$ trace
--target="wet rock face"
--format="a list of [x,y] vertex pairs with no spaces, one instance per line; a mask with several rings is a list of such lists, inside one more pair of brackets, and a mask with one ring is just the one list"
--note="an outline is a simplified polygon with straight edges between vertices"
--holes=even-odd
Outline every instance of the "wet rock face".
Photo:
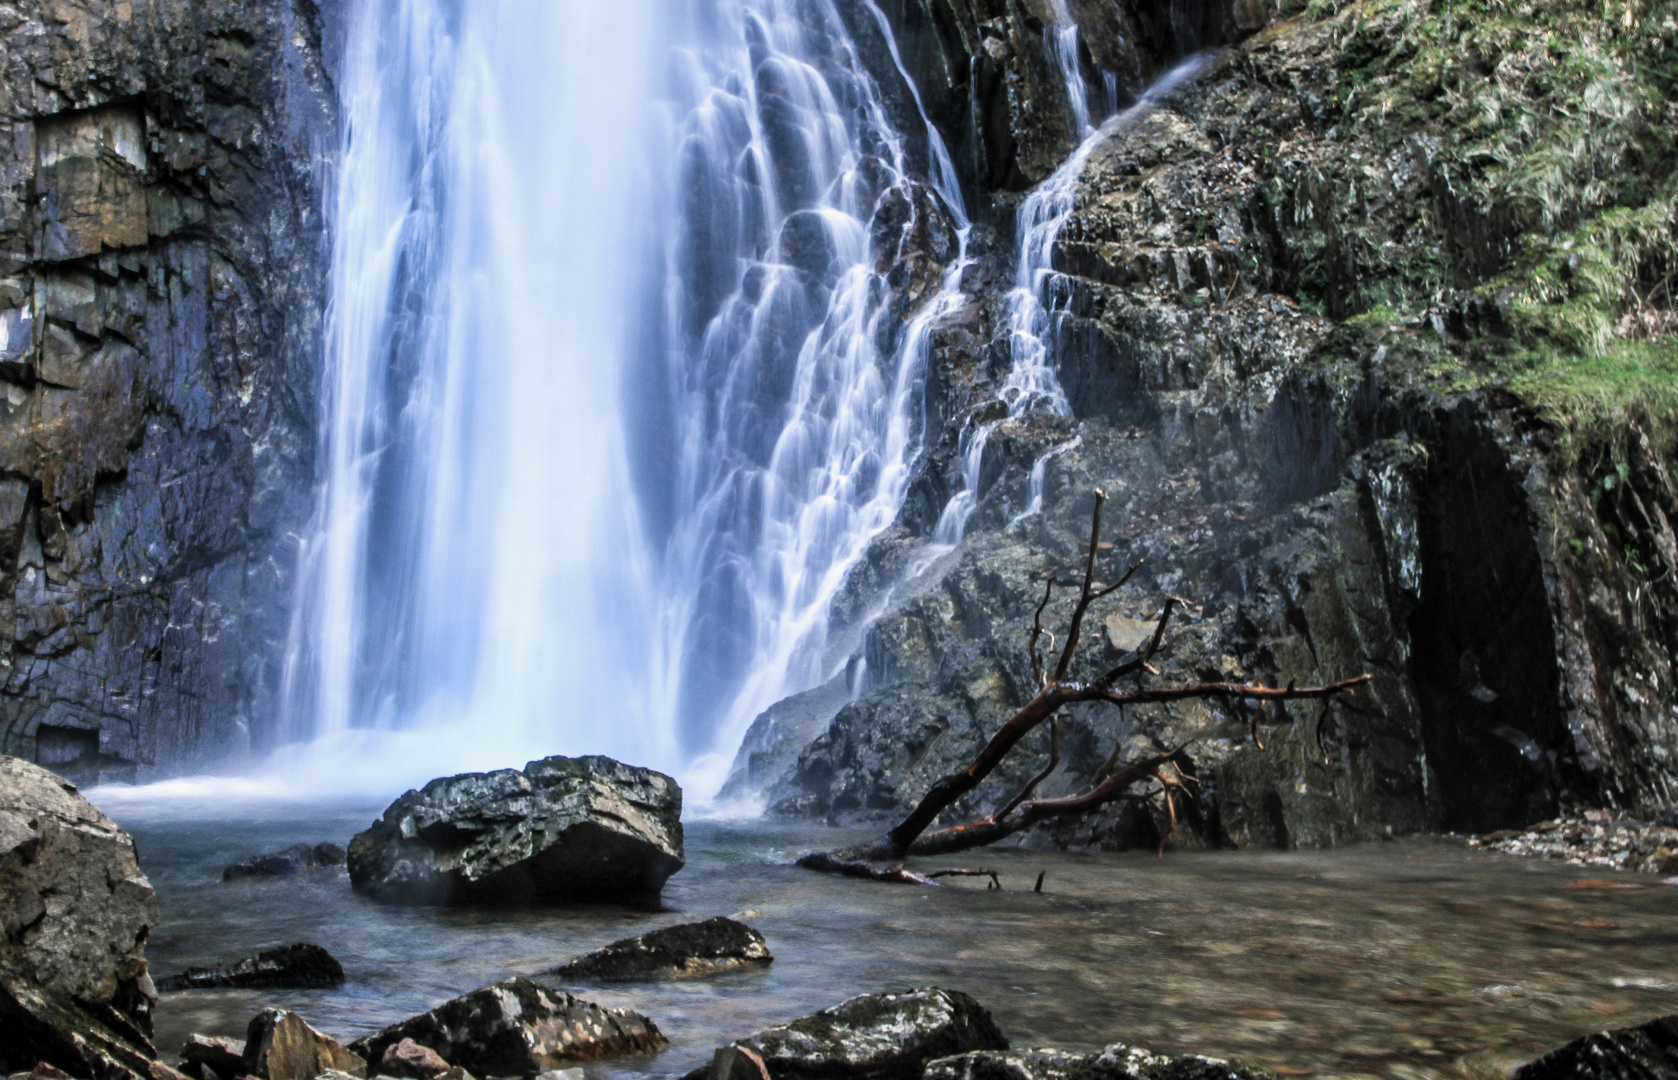
[[680,924],[616,942],[570,961],[547,974],[555,980],[619,981],[698,977],[731,971],[769,966],[773,958],[762,935],[751,927],[730,918],[720,916],[698,922]]
[[593,900],[642,902],[656,900],[666,879],[683,865],[680,787],[668,776],[596,756],[576,758],[552,757],[529,763],[523,772],[508,770],[438,779],[399,798],[372,827],[353,838],[348,850],[348,871],[356,891],[390,903],[502,905]]
[[1596,1033],[1574,1041],[1512,1071],[1510,1080],[1671,1080],[1678,1077],[1678,1015],[1654,1019],[1640,1026]]
[[15,758],[0,756],[0,991],[5,1037],[0,1043],[0,1065],[25,1069],[42,1060],[79,1075],[144,1070],[155,1054],[150,1043],[151,1010],[157,996],[144,959],[144,940],[159,916],[154,892],[138,864],[132,839],[56,775]]
[[264,951],[230,965],[218,968],[190,968],[179,974],[156,979],[157,989],[162,992],[193,989],[209,989],[239,987],[291,987],[300,988],[337,986],[344,982],[345,976],[341,964],[322,947],[305,942]]
[[[1474,322],[1473,290],[1504,263],[1455,249],[1430,155],[1451,132],[1421,125],[1403,138],[1334,106],[1368,52],[1348,57],[1341,22],[1300,15],[1245,36],[1271,16],[1237,3],[1222,8],[1224,49],[1190,80],[1114,127],[1089,156],[1044,289],[1056,312],[1047,337],[1074,416],[1009,416],[997,398],[1010,362],[1006,293],[1013,283],[1015,197],[995,175],[975,179],[973,248],[968,306],[936,329],[927,389],[928,447],[897,527],[882,534],[836,604],[839,619],[860,618],[895,589],[850,662],[852,699],[763,792],[772,811],[845,823],[900,817],[936,778],[964,767],[998,725],[1036,691],[1026,647],[1042,574],[1080,569],[1094,488],[1109,493],[1100,576],[1143,568],[1095,613],[1125,633],[1155,618],[1169,594],[1190,600],[1168,635],[1155,682],[1246,680],[1307,685],[1372,674],[1370,687],[1329,705],[1247,708],[1220,701],[1129,710],[1073,709],[1061,718],[1062,765],[1039,791],[1047,797],[1084,791],[1107,762],[1192,738],[1200,792],[1174,844],[1312,847],[1431,829],[1478,831],[1524,827],[1576,805],[1656,809],[1670,804],[1678,742],[1669,689],[1678,681],[1678,575],[1664,574],[1678,510],[1669,450],[1637,424],[1616,429],[1599,465],[1571,459],[1560,431],[1507,391],[1442,389],[1438,370],[1477,370],[1479,351],[1502,347]],[[953,87],[1007,36],[998,20],[1031,18],[1029,3],[986,14],[971,42],[941,3],[901,2],[886,13],[903,24],[903,56],[937,112],[941,84]],[[1022,843],[1115,848],[1158,844],[1168,820],[1146,809],[1120,806],[1083,820],[1041,827]],[[925,549],[943,507],[966,485],[960,455],[977,429],[986,436],[965,542],[911,583],[895,583]],[[943,822],[995,810],[1049,755],[1045,729]],[[1401,318],[1390,306],[1442,259],[1460,287]],[[1141,9],[1070,3],[1087,47],[1100,53],[1111,9],[1141,20]],[[1125,646],[1088,634],[1072,664],[1074,678],[1102,671]],[[1405,70],[1398,13],[1368,46],[1389,69]],[[1063,591],[1047,608],[1044,625],[1061,634],[1072,599]],[[1627,535],[1649,572],[1615,552]],[[1148,44],[1157,71],[1169,52]]]
[[313,162],[319,145],[331,145],[334,99],[320,68],[320,28],[313,4],[280,0],[159,0],[139,8],[112,0],[62,4],[24,0],[0,24],[0,384],[0,739],[0,749],[89,778],[261,749],[270,737],[296,532],[309,512],[324,241]]
[[668,1043],[652,1020],[628,1009],[606,1009],[559,990],[551,990],[528,980],[515,977],[452,1000],[427,1013],[402,1022],[352,1044],[352,1049],[368,1060],[382,1060],[387,1050],[407,1040],[433,1051],[445,1061],[476,1076],[520,1076],[528,1078],[568,1065],[660,1050]]
[[[762,1060],[772,1080],[916,1080],[929,1060],[976,1050],[1005,1050],[1008,1046],[987,1009],[964,993],[936,988],[908,992],[861,995],[792,1022],[736,1041],[732,1046],[748,1049]],[[700,1069],[688,1074],[685,1080],[702,1080],[711,1070]]]

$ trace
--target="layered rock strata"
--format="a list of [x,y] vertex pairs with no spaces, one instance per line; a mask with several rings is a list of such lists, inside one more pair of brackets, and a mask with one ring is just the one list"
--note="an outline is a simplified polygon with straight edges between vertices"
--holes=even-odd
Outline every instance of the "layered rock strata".
[[321,67],[321,19],[312,0],[23,0],[0,12],[0,443],[0,749],[88,778],[133,775],[135,767],[242,755],[272,739],[296,532],[309,512],[325,242],[318,161],[334,143],[332,95]]

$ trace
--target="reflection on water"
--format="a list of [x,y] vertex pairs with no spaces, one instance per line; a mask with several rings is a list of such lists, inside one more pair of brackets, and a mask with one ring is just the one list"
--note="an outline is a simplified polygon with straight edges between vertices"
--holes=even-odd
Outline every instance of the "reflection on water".
[[[1591,1030],[1678,1010],[1678,890],[1650,877],[1614,877],[1422,840],[1308,853],[1053,855],[1002,850],[942,861],[1001,870],[1003,893],[969,882],[931,890],[822,877],[787,865],[799,852],[840,842],[848,834],[810,826],[703,822],[688,827],[688,867],[669,882],[663,913],[604,908],[492,913],[378,907],[353,895],[341,871],[292,880],[218,882],[219,869],[238,857],[303,841],[345,841],[377,811],[287,811],[270,819],[207,822],[148,819],[118,810],[118,819],[134,832],[164,913],[149,947],[155,973],[240,958],[264,947],[307,939],[340,958],[350,981],[331,991],[189,992],[166,995],[157,1011],[159,1045],[174,1050],[190,1031],[236,1035],[264,1003],[292,1007],[328,1033],[349,1039],[511,973],[531,973],[619,937],[688,917],[747,910],[778,958],[769,970],[695,982],[589,988],[586,996],[646,1011],[673,1040],[666,1053],[590,1068],[591,1080],[679,1073],[699,1063],[720,1043],[862,992],[935,983],[966,990],[989,1006],[1014,1044],[1092,1049],[1116,1040],[1246,1058],[1290,1076],[1496,1076],[1511,1064]],[[1039,869],[1048,871],[1043,894],[1029,891]]]

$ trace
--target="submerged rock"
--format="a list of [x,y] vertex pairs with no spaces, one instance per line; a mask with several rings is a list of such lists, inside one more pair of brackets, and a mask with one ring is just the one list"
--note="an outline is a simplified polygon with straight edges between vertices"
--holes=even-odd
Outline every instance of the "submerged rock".
[[150,1040],[152,1007],[157,997],[142,950],[150,927],[159,919],[154,891],[138,865],[132,838],[76,792],[75,787],[43,768],[12,757],[0,756],[0,1019],[0,1069],[28,1069],[43,1061],[78,1076],[147,1074],[157,1058]]
[[1678,1080],[1678,1014],[1654,1019],[1640,1026],[1604,1031],[1582,1037],[1511,1071],[1511,1080]]
[[342,984],[345,977],[341,964],[322,947],[305,942],[268,950],[221,968],[190,968],[178,974],[158,979],[156,984],[159,991],[240,987],[288,987],[299,988],[336,986]]
[[397,799],[373,826],[352,838],[348,854],[349,873],[355,890],[382,902],[414,904],[510,904],[575,901],[649,901],[657,898],[667,877],[684,866],[680,787],[669,776],[597,755],[577,758],[552,757],[529,763],[521,773],[510,769],[438,779]]
[[358,1078],[367,1077],[366,1059],[314,1029],[297,1014],[270,1007],[250,1021],[243,1057],[247,1074],[267,1080],[312,1080],[327,1070],[336,1070]]
[[573,960],[549,973],[550,977],[562,980],[580,979],[618,981],[696,977],[770,964],[773,958],[762,935],[753,928],[728,917],[720,916],[698,922],[684,923],[618,941]]
[[[800,1019],[736,1041],[732,1046],[746,1049],[761,1059],[772,1080],[918,1080],[927,1060],[979,1050],[1005,1050],[1009,1046],[987,1009],[965,993],[934,987],[906,992],[860,995]],[[712,1071],[710,1066],[689,1072],[683,1080],[702,1080]],[[723,1063],[729,1055],[721,1054],[712,1064],[725,1069],[725,1076],[737,1070]]]
[[1273,1074],[1260,1068],[1197,1055],[1163,1055],[1119,1042],[1095,1054],[1076,1054],[1053,1049],[973,1052],[935,1060],[927,1064],[923,1080],[1274,1080]]
[[342,847],[328,841],[316,845],[298,844],[278,852],[255,856],[230,865],[223,871],[222,881],[230,881],[251,877],[287,876],[326,867],[345,866],[348,852]]
[[549,989],[523,978],[513,978],[485,987],[352,1043],[351,1048],[368,1061],[382,1061],[389,1048],[408,1040],[433,1051],[448,1063],[481,1077],[533,1076],[571,1064],[659,1050],[668,1042],[651,1019],[627,1009],[607,1009],[562,991]]

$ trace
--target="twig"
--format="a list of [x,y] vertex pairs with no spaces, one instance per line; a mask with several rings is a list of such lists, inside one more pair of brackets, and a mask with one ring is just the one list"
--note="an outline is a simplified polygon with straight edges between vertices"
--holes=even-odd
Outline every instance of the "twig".
[[986,890],[1002,891],[997,871],[982,869],[946,869],[929,873],[925,876],[932,879],[943,877],[987,877],[991,880]]
[[1027,781],[1020,791],[999,810],[993,816],[997,818],[1004,818],[1016,807],[1031,795],[1035,790],[1058,766],[1060,758],[1060,744],[1058,732],[1058,716],[1051,716],[1049,720],[1051,741],[1050,760],[1044,769]]
[[1092,517],[1090,546],[1080,590],[1080,596],[1069,623],[1067,638],[1054,674],[1054,681],[1058,683],[1065,680],[1079,641],[1084,617],[1092,600],[1092,588],[1096,563],[1098,558],[1102,511],[1106,498],[1106,490],[1097,488],[1094,493],[1095,501]]

